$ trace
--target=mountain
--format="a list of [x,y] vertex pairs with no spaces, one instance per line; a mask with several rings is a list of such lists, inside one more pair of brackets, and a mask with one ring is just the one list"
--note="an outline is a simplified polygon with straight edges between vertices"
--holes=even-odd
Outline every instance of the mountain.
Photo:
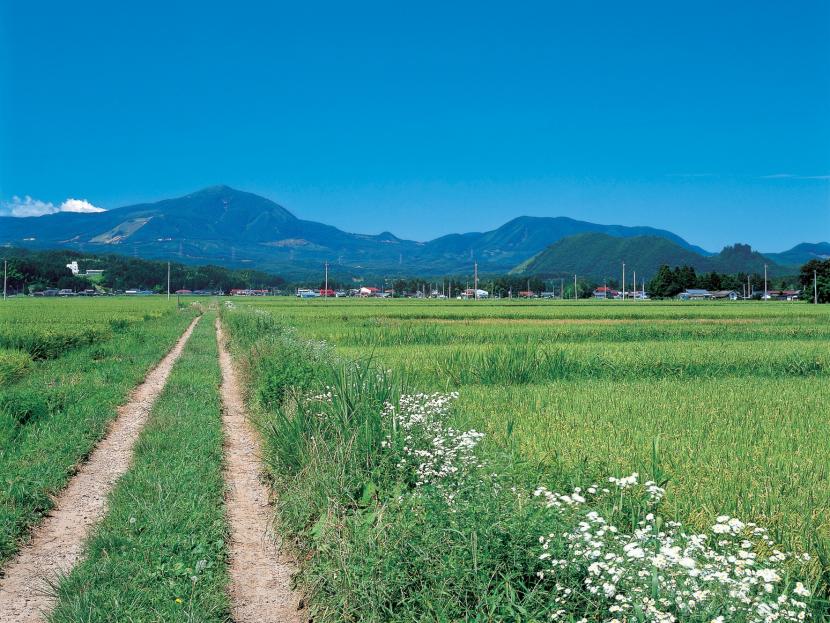
[[672,266],[691,265],[699,272],[741,273],[761,273],[766,263],[770,275],[792,274],[798,270],[791,267],[776,264],[747,245],[738,244],[725,248],[718,254],[706,256],[684,247],[671,240],[654,236],[639,236],[628,238],[620,238],[601,233],[582,233],[562,239],[515,268],[512,273],[539,276],[558,276],[575,274],[595,279],[616,278],[620,275],[622,261],[626,261],[629,274],[635,270],[642,276],[649,278],[654,275],[662,264]]
[[778,253],[764,253],[765,256],[776,262],[781,264],[800,265],[804,264],[811,260],[816,259],[822,260],[830,258],[830,242],[820,242],[818,243],[801,243],[786,251]]
[[558,241],[577,234],[596,233],[619,239],[649,237],[668,242],[688,253],[705,257],[711,254],[668,231],[653,228],[595,224],[564,217],[517,217],[493,231],[446,235],[424,243],[402,239],[388,232],[377,235],[350,233],[329,225],[300,219],[270,199],[224,186],[213,186],[179,198],[118,208],[98,213],[61,213],[29,218],[0,217],[0,244],[39,249],[61,247],[91,253],[118,253],[142,258],[272,271],[294,279],[320,274],[323,262],[329,261],[331,273],[340,277],[459,274],[471,272],[473,259],[479,263],[479,272],[504,273]]

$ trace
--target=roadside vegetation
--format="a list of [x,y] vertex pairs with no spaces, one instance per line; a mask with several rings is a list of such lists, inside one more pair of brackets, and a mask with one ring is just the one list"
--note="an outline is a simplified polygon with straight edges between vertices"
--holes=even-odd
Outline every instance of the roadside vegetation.
[[[25,350],[0,350],[0,476],[0,563],[10,557],[33,524],[52,508],[54,498],[105,432],[119,405],[125,402],[130,392],[172,346],[196,314],[195,309],[176,310],[168,305],[122,300],[107,301],[102,305],[90,305],[91,301],[13,301],[0,309],[4,335],[33,336]],[[99,337],[84,342],[51,350],[55,336],[91,333]]]
[[228,621],[226,528],[223,496],[221,407],[218,391],[220,376],[212,312],[207,314],[195,329],[155,405],[137,443],[131,469],[117,484],[109,499],[108,512],[87,543],[85,559],[57,585],[58,604],[49,621]]
[[[776,348],[785,340],[757,341],[762,353],[754,358],[718,357],[717,336],[691,338],[688,326],[670,324],[681,312],[689,323],[741,324],[745,332],[720,349],[754,340],[754,332],[811,331],[826,343],[826,317],[803,304],[786,307],[693,305],[682,308],[629,305],[377,304],[290,302],[227,308],[223,313],[240,362],[245,362],[252,409],[265,441],[265,456],[276,493],[281,527],[293,541],[303,564],[299,579],[316,621],[362,620],[773,621],[823,620],[827,603],[827,430],[816,395],[827,394],[827,365],[813,342],[785,352],[818,365],[806,370],[776,365]],[[616,320],[641,320],[629,327],[642,333],[616,354],[618,374],[596,377],[577,365],[561,376],[535,361],[533,352],[563,348],[567,363],[605,354],[604,330],[626,331]],[[710,368],[698,374],[648,374],[640,356],[681,358],[693,340],[707,344],[697,363]],[[587,350],[565,340],[560,347],[546,332],[571,330],[555,321],[573,322],[576,332],[592,333]],[[516,323],[528,337],[523,343],[494,347],[507,323]],[[413,335],[446,337],[419,343]],[[771,383],[784,388],[776,400]]]

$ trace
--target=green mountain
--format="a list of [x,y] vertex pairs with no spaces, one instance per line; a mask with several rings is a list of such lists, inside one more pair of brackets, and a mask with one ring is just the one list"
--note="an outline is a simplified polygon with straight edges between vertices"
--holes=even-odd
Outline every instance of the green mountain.
[[797,268],[779,265],[745,245],[738,244],[726,248],[718,254],[706,256],[681,246],[670,240],[654,236],[640,236],[629,238],[619,238],[600,233],[583,233],[562,239],[515,268],[511,273],[516,274],[550,277],[576,274],[592,279],[619,278],[624,260],[630,276],[635,269],[639,275],[648,279],[655,274],[661,265],[678,266],[689,265],[699,272],[715,271],[722,273],[763,273],[765,263],[771,276],[797,273]]
[[175,199],[114,209],[99,213],[63,213],[27,218],[0,217],[0,245],[40,249],[60,247],[90,253],[117,253],[144,258],[265,270],[296,279],[320,274],[323,262],[329,261],[332,274],[341,277],[369,275],[393,276],[468,273],[475,258],[481,272],[503,273],[562,238],[581,232],[600,232],[621,238],[648,235],[670,241],[688,250],[706,253],[671,232],[652,228],[596,224],[563,217],[519,217],[492,231],[447,235],[428,242],[405,241],[387,232],[377,235],[351,233],[320,223],[299,219],[283,207],[263,197],[224,186],[215,186]]

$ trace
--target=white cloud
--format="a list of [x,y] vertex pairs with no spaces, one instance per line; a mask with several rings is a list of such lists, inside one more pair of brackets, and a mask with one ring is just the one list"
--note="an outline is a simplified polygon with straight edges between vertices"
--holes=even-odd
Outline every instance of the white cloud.
[[105,211],[105,209],[95,206],[86,200],[84,199],[79,199],[69,198],[61,204],[59,211],[64,212],[92,213]]
[[762,176],[762,179],[785,179],[808,180],[830,180],[830,175],[802,175],[787,173],[779,173],[775,174]]
[[0,201],[0,216],[26,217],[39,216],[61,212],[90,213],[106,211],[96,206],[84,199],[69,198],[57,206],[50,202],[46,202],[35,199],[28,195],[24,197],[15,196],[9,201]]

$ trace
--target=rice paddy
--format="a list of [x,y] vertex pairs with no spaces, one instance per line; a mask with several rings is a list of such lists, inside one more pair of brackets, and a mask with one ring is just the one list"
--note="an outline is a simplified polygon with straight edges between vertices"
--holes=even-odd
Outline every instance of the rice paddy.
[[676,517],[703,527],[724,511],[770,527],[786,545],[812,552],[827,551],[830,536],[830,425],[826,407],[830,391],[830,315],[825,307],[782,303],[535,302],[309,301],[280,300],[255,304],[297,327],[303,336],[332,343],[341,356],[374,358],[388,368],[407,371],[421,389],[459,392],[457,424],[486,432],[492,444],[505,442],[509,432],[528,460],[578,467],[593,474],[649,473],[655,440],[663,466],[670,478],[665,506]]
[[247,391],[249,411],[262,439],[262,467],[275,495],[274,519],[300,565],[294,584],[305,594],[299,610],[286,581],[283,605],[299,621],[517,620],[593,620],[658,621],[769,621],[826,620],[830,574],[830,309],[801,303],[720,303],[242,299],[179,308],[161,298],[15,300],[0,308],[0,562],[10,562],[112,422],[132,391],[200,313],[204,315],[148,417],[126,472],[108,495],[107,512],[90,532],[75,570],[51,580],[51,620],[228,620],[238,614],[229,560],[231,521],[223,494],[223,433],[214,319],[217,310]]

